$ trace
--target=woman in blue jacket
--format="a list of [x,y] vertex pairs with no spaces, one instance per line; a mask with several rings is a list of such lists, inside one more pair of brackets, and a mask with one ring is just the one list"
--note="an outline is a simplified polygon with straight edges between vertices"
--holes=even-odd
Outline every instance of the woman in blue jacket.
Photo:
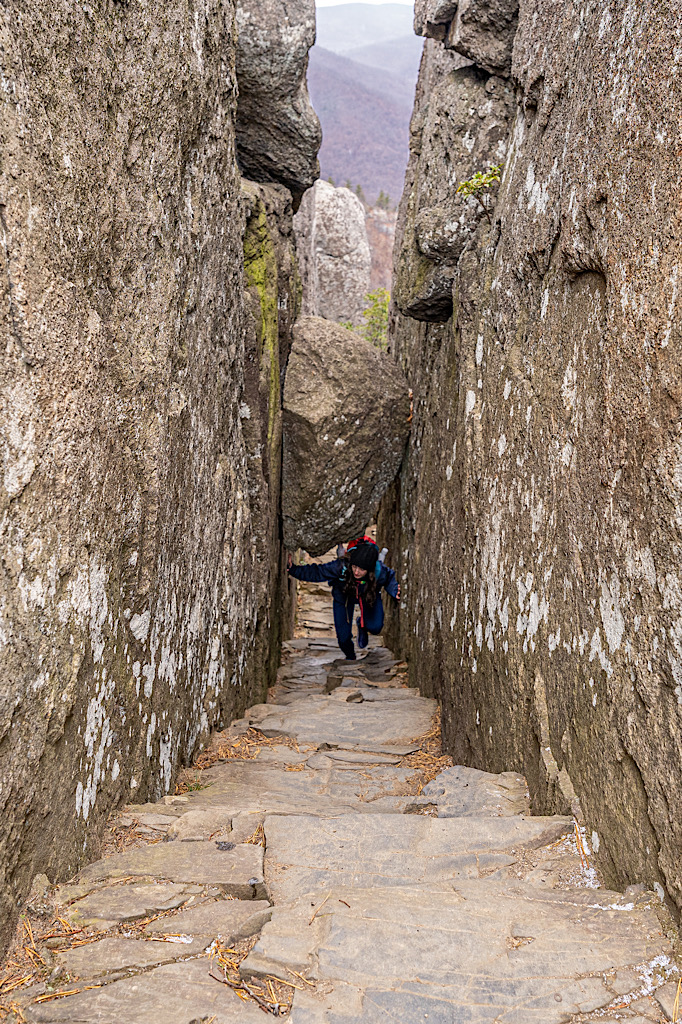
[[401,589],[393,570],[383,565],[379,560],[379,550],[373,542],[361,541],[345,555],[329,563],[295,566],[290,554],[288,560],[288,572],[292,577],[307,582],[327,582],[332,589],[334,621],[339,646],[348,660],[356,660],[352,631],[354,606],[358,603],[360,614],[357,619],[358,635],[358,648],[365,648],[368,643],[368,633],[379,634],[383,628],[384,611],[380,594],[382,587],[394,600],[399,601]]

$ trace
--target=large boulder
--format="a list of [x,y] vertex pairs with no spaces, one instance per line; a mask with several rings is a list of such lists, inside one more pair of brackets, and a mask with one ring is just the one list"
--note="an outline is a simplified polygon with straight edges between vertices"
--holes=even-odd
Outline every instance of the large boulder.
[[409,430],[410,399],[408,386],[392,358],[349,330],[321,318],[306,317],[294,327],[294,342],[289,360],[284,391],[284,427],[282,512],[285,545],[292,550],[301,547],[316,557],[338,543],[362,532],[376,511],[378,504],[400,467]]
[[315,41],[315,0],[239,0],[237,7],[238,46],[237,57],[238,99],[237,150],[240,165],[246,177],[257,182],[271,182],[283,184],[291,191],[297,204],[305,190],[311,187],[320,172],[317,156],[322,140],[320,124],[309,98],[306,78],[309,52]]
[[306,193],[294,221],[297,243],[297,251],[303,286],[303,313],[340,322],[360,323],[366,295],[370,289],[371,267],[372,261],[366,226],[365,210],[358,197],[347,188],[337,188],[328,182],[319,179],[313,188]]
[[445,46],[472,60],[477,66],[492,74],[507,76],[511,73],[513,43],[518,23],[518,0],[416,0],[414,25],[416,34],[444,42]]

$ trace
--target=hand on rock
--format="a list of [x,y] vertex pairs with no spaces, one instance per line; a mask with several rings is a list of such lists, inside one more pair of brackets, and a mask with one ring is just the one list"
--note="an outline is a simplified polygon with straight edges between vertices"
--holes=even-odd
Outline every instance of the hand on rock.
[[400,602],[401,594],[401,587],[402,586],[398,585],[396,596],[396,601]]
[[293,557],[292,555],[289,551],[287,554],[287,569],[290,569],[293,565]]

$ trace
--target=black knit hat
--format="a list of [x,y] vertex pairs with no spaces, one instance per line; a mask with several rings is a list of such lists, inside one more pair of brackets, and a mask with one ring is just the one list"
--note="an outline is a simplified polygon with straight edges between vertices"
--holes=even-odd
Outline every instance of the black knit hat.
[[362,543],[351,549],[349,556],[350,560],[350,564],[362,569],[369,571],[374,571],[379,555],[378,547],[372,543]]

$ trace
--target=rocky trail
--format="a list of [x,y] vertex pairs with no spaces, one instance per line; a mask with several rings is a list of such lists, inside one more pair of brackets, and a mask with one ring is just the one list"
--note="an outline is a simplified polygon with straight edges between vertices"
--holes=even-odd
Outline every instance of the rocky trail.
[[616,893],[599,888],[581,833],[570,818],[531,816],[524,778],[444,766],[435,733],[436,704],[403,685],[403,667],[379,644],[355,664],[338,662],[327,589],[301,586],[298,638],[289,643],[269,704],[257,706],[219,735],[185,779],[185,792],[152,805],[128,806],[113,826],[110,853],[56,891],[56,907],[24,939],[33,963],[42,959],[44,980],[13,990],[13,1021],[80,1024],[246,1024],[289,1014],[292,1024],[553,1024],[586,1022],[642,1024],[673,1019],[678,974],[660,905],[648,892]]

